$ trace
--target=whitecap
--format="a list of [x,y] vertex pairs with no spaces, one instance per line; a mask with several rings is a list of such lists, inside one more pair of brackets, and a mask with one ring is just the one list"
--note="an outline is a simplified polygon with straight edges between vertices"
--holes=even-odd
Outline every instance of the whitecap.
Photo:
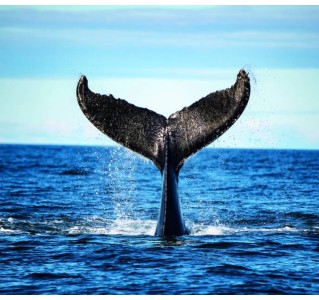
[[18,234],[22,232],[19,230],[6,229],[2,227],[0,227],[0,232],[3,233],[8,233],[13,234],[11,233]]

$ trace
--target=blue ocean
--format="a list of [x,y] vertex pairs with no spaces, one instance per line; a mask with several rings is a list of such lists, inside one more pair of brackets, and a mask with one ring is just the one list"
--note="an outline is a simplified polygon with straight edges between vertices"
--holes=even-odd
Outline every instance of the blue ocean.
[[13,145],[0,145],[0,294],[152,294],[319,294],[319,151],[267,150],[247,150],[206,148],[190,158],[181,170],[179,188],[184,218],[191,235],[174,238],[161,238],[154,235],[160,205],[161,189],[161,175],[152,163],[121,147]]

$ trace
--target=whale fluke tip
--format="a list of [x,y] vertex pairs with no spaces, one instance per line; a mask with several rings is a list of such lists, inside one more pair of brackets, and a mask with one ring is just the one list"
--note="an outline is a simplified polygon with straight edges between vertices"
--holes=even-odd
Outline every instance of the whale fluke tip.
[[249,73],[247,72],[243,69],[241,69],[238,74],[237,77],[239,79],[244,79],[245,81],[249,81]]
[[84,86],[87,87],[88,85],[88,81],[86,77],[87,76],[82,75],[79,80],[78,84],[79,88],[80,86]]

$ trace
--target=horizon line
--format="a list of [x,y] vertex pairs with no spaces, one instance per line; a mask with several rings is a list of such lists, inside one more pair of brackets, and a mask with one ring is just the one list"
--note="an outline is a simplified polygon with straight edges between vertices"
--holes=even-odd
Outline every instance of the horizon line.
[[[60,147],[58,146],[67,147],[121,147],[140,156],[143,156],[131,150],[120,144],[86,144],[72,143],[68,144],[60,143],[35,143],[29,142],[31,143],[19,142],[0,142],[0,147],[3,146],[55,146]],[[286,147],[288,148],[277,147],[279,148],[273,147],[221,147],[217,147],[213,145],[213,143],[201,149],[202,150],[207,148],[211,149],[222,150],[259,150],[292,151],[319,151],[319,148],[292,148]]]

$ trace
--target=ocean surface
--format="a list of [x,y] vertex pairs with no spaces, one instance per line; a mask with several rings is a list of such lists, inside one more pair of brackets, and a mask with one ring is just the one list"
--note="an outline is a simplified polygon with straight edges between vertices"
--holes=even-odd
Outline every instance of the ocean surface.
[[0,294],[319,294],[319,151],[204,149],[187,161],[181,171],[179,186],[184,218],[191,232],[189,236],[168,239],[154,236],[161,195],[161,175],[151,163],[121,147],[43,146],[11,145],[0,145]]

